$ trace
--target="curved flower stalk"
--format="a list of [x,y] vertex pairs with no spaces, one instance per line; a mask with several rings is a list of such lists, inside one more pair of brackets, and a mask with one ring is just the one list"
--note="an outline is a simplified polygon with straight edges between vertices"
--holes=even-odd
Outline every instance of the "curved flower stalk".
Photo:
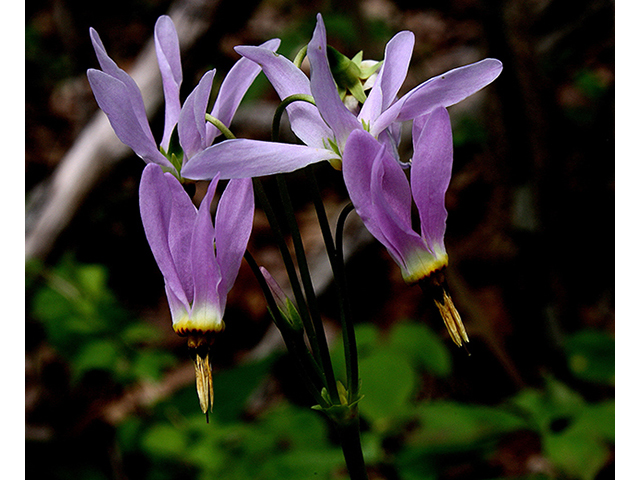
[[[367,131],[354,131],[346,142],[343,158],[343,169],[344,179],[355,209],[372,235],[383,244],[401,269],[404,280],[408,283],[423,283],[433,296],[453,340],[459,346],[468,341],[466,332],[445,285],[443,271],[449,262],[444,243],[447,213],[444,202],[446,190],[451,178],[453,151],[451,127],[447,110],[443,107],[437,107],[423,118],[416,120],[414,127],[414,153],[412,162],[410,183],[401,166],[386,149]],[[411,216],[412,198],[417,208],[420,221],[420,234],[412,228]]]
[[357,115],[343,103],[329,65],[325,26],[319,13],[316,28],[307,50],[311,71],[310,79],[291,61],[265,48],[244,46],[235,48],[241,55],[259,64],[282,100],[294,95],[307,95],[313,97],[316,106],[305,102],[294,102],[287,107],[292,130],[305,145],[292,145],[244,139],[223,142],[195,156],[182,173],[190,179],[209,179],[219,171],[222,178],[237,178],[289,172],[326,159],[339,168],[347,140],[353,131],[367,131],[395,155],[399,138],[400,122],[425,116],[439,106],[447,107],[457,103],[491,83],[502,71],[502,62],[490,58],[452,70],[429,80],[416,87],[398,100],[396,96],[406,77],[414,43],[414,34],[408,31],[400,32],[390,40],[386,47],[384,61],[368,96]]
[[[101,69],[88,69],[87,75],[97,103],[107,116],[117,136],[147,163],[155,163],[179,175],[182,167],[188,160],[211,145],[220,132],[217,128],[205,122],[205,115],[215,73],[215,69],[206,73],[181,107],[180,90],[182,75],[178,37],[172,20],[166,15],[158,18],[154,32],[157,59],[161,74],[165,100],[165,121],[162,139],[158,145],[154,138],[149,125],[141,93],[134,80],[109,57],[97,32],[92,27],[90,35]],[[260,71],[260,67],[247,59],[242,58],[231,69],[222,84],[211,114],[215,118],[228,127],[244,95]],[[280,40],[274,38],[260,46],[270,52],[278,48]],[[177,125],[179,146],[173,144]]]
[[210,209],[218,181],[217,177],[212,181],[198,210],[179,181],[170,173],[164,173],[159,165],[149,164],[143,171],[140,187],[140,211],[147,240],[165,281],[165,289],[172,317],[174,332],[187,337],[190,348],[195,350],[198,392],[203,413],[207,413],[213,401],[213,394],[208,356],[214,334],[224,329],[223,319],[227,296],[236,279],[252,228],[254,211],[253,187],[250,179],[239,179],[230,181],[221,197],[213,226]]

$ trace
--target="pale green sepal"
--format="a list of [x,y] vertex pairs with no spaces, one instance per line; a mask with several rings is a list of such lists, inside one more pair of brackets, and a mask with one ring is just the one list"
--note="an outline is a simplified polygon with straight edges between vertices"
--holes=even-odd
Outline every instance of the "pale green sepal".
[[311,407],[312,409],[323,412],[331,418],[335,422],[340,425],[345,425],[350,423],[358,416],[357,407],[357,403],[364,397],[361,395],[357,396],[352,402],[349,402],[350,395],[348,391],[340,381],[337,382],[337,387],[340,403],[339,405],[333,404],[326,388],[323,387],[321,394],[328,406],[324,407],[320,405],[315,405]]
[[287,312],[285,316],[289,323],[295,331],[303,331],[303,324],[299,313],[296,307],[292,301],[288,297],[286,300]]
[[167,158],[174,168],[176,170],[173,170],[168,167],[162,166],[163,171],[166,173],[172,173],[181,183],[183,180],[180,174],[184,158],[184,153],[180,144],[177,126],[172,132],[167,152],[163,147],[159,146],[160,153]]
[[339,148],[336,142],[333,140],[329,138],[326,139],[326,140],[330,149],[336,153],[339,157],[341,157],[341,153]]
[[377,72],[381,66],[383,62],[379,61],[367,67],[363,67],[362,63],[361,65],[360,63],[360,78],[361,80],[365,80],[367,79]]
[[355,62],[339,52],[335,48],[328,46],[327,51],[330,67],[335,81],[339,90],[348,90],[359,102],[363,103],[367,100],[362,87],[361,78],[361,71],[359,65]]
[[[286,325],[296,332],[299,332],[303,330],[303,324],[300,315],[292,301],[287,298],[285,307],[278,305],[279,317],[286,321]],[[271,308],[267,307],[269,312],[276,322],[277,325],[280,329],[283,325],[278,319],[274,313]]]

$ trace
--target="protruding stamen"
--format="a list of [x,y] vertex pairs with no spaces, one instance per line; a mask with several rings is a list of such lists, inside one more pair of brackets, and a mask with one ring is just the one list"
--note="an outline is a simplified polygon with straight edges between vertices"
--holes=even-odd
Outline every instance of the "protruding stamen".
[[459,347],[464,347],[468,354],[469,352],[465,344],[469,342],[469,338],[461,318],[448,291],[443,267],[435,271],[427,277],[420,280],[419,283],[424,293],[431,297],[436,305],[448,331],[454,343]]
[[188,346],[191,351],[195,369],[196,379],[196,388],[201,409],[205,415],[208,423],[208,413],[212,409],[214,398],[212,374],[212,370],[209,355],[212,342],[212,337],[201,334],[193,333],[188,336]]
[[444,321],[450,335],[455,344],[459,347],[463,346],[463,342],[468,343],[469,339],[459,314],[449,294],[446,290],[443,290],[443,299],[442,303],[437,299],[433,299]]

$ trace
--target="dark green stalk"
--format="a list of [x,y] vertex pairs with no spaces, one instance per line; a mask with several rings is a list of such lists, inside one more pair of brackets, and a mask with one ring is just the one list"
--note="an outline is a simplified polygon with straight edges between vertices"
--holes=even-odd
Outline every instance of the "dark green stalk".
[[259,201],[266,215],[281,253],[300,315],[311,346],[312,352],[318,361],[319,347],[311,319],[309,315],[305,298],[303,294],[291,255],[285,241],[284,236],[281,230],[274,211],[267,197],[261,182],[258,178],[254,178],[254,187]]
[[281,121],[281,117],[285,110],[287,106],[296,101],[304,101],[313,105],[315,105],[315,102],[312,96],[304,94],[295,94],[285,98],[279,105],[276,109],[272,123],[272,133],[271,135],[272,141],[277,142],[279,138],[279,130]]
[[339,439],[349,474],[350,480],[368,480],[368,476],[364,460],[360,435],[359,421],[359,417],[356,410],[353,418],[345,422],[336,425],[338,431]]
[[327,381],[327,389],[331,399],[335,402],[339,403],[339,397],[331,360],[327,341],[308,265],[301,237],[296,220],[291,201],[287,185],[283,175],[278,174],[276,177],[285,214],[291,234],[299,270],[309,309],[319,348],[320,359]]
[[272,317],[276,326],[280,331],[288,350],[295,359],[302,378],[308,390],[318,404],[324,406],[328,406],[322,397],[321,390],[324,382],[322,373],[318,365],[306,347],[301,331],[295,331],[286,319],[280,313],[270,289],[257,263],[248,250],[246,250],[244,257],[254,274],[262,290]]
[[356,336],[348,294],[348,290],[343,253],[343,236],[344,226],[347,216],[354,208],[350,202],[341,212],[338,219],[336,230],[335,265],[334,276],[338,285],[339,297],[344,319],[342,326],[344,332],[345,342],[345,355],[352,360],[347,364],[348,372],[348,387],[350,398],[350,402],[356,401],[359,396],[359,387],[360,387]]
[[[293,242],[299,270],[305,292],[311,318],[320,358],[326,378],[327,390],[333,402],[340,402],[326,337],[311,278],[302,241],[293,209],[287,185],[283,175],[276,175],[277,182],[282,202]],[[296,101],[303,101],[315,105],[315,101],[312,96],[303,94],[294,94],[284,99],[277,108],[272,123],[272,141],[277,142],[279,138],[279,132],[281,117],[287,106]]]
[[342,236],[345,218],[353,207],[349,206],[344,209],[340,216],[336,233],[336,243],[334,243],[330,227],[316,178],[311,166],[306,168],[306,173],[310,184],[314,204],[336,284],[338,297],[341,325],[343,333],[343,343],[347,376],[347,389],[349,393],[349,403],[354,402],[358,398],[359,382],[359,377],[357,351],[357,346],[350,305],[348,297],[346,277],[342,249]]

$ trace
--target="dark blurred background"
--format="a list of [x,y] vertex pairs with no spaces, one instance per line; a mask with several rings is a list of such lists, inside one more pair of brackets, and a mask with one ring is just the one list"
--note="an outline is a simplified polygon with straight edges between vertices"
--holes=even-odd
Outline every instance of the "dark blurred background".
[[[238,57],[232,47],[281,37],[281,53],[291,58],[311,38],[317,11],[324,15],[330,44],[351,57],[363,49],[365,58],[382,59],[385,44],[398,30],[413,30],[417,42],[403,92],[446,70],[492,56],[503,61],[504,71],[490,87],[450,109],[454,130],[454,175],[446,198],[449,215],[446,241],[451,263],[448,281],[471,338],[470,357],[453,345],[435,309],[418,288],[405,285],[395,264],[352,214],[347,230],[348,276],[358,328],[363,384],[363,441],[371,479],[609,479],[614,471],[614,3],[602,0],[503,0],[308,2],[265,0],[82,2],[75,0],[51,0],[26,3],[26,456],[27,478],[77,479],[286,478],[347,478],[334,436],[308,397],[270,322],[264,300],[248,266],[243,265],[226,311],[227,330],[217,340],[214,357],[216,404],[208,426],[197,405],[192,365],[182,338],[173,334],[161,276],[147,245],[139,218],[137,188],[144,163],[105,129],[86,78],[86,69],[98,67],[87,32],[94,26],[117,65],[140,76],[156,139],[161,136],[163,119],[156,63],[142,61],[157,17],[170,11],[183,20],[183,100],[206,70],[217,68],[215,88]],[[336,294],[328,277],[322,244],[303,174],[288,177],[331,338],[335,340],[336,365],[342,364]],[[246,97],[232,127],[237,136],[267,139],[277,96],[261,75]],[[280,279],[285,279],[264,215],[258,210],[249,250]],[[339,173],[322,164],[317,171],[332,223],[348,200]],[[405,139],[403,156],[410,157],[410,141]]]

